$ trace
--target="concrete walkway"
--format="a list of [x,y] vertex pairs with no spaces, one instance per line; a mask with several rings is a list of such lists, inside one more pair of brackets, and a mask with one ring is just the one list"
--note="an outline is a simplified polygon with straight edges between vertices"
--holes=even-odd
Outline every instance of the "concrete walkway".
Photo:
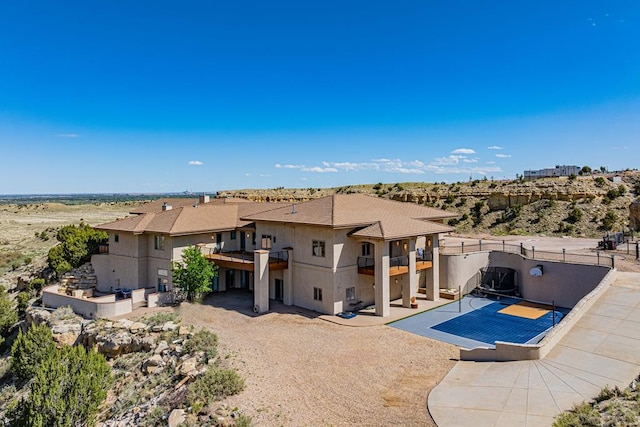
[[571,408],[573,404],[592,399],[606,386],[624,388],[640,374],[640,273],[618,273],[613,284],[543,360],[507,362],[458,362],[445,378],[429,395],[428,408],[438,427],[463,426],[551,426],[556,414]]

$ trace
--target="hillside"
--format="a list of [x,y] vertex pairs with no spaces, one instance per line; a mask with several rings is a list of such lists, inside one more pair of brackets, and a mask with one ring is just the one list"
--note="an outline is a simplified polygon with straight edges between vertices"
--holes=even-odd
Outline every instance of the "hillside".
[[320,188],[290,189],[280,188],[264,190],[255,189],[231,190],[218,192],[218,197],[238,197],[259,201],[280,201],[299,202],[336,193],[363,193],[405,202],[417,203],[435,207],[458,213],[460,217],[449,222],[461,233],[489,233],[493,235],[517,234],[562,235],[599,238],[608,231],[629,231],[629,206],[637,198],[640,191],[640,171],[627,171],[620,175],[621,182],[612,182],[613,175],[599,175],[581,176],[571,179],[567,177],[545,178],[532,181],[514,180],[508,181],[478,180],[448,184],[444,183],[409,182],[405,183],[356,185],[324,189]]

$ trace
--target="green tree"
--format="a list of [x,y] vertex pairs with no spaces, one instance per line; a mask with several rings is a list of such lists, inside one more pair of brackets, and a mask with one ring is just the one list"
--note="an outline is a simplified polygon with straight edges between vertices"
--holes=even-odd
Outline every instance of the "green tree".
[[6,337],[13,326],[18,320],[18,316],[17,312],[13,307],[12,303],[4,287],[0,285],[0,345],[4,344],[4,337]]
[[592,170],[589,166],[583,166],[579,172],[579,175],[587,175],[591,174]]
[[569,214],[566,220],[568,222],[574,224],[578,222],[582,219],[583,213],[578,207],[574,207],[569,213]]
[[42,362],[53,353],[56,349],[50,328],[45,325],[37,325],[33,324],[25,334],[20,331],[11,349],[12,363],[11,368],[15,376],[21,381],[28,380],[32,378]]
[[107,391],[111,384],[110,368],[103,356],[92,350],[87,351],[81,346],[65,346],[53,352],[41,362],[35,372],[28,397],[24,398],[9,411],[8,417],[11,425],[40,427],[49,426],[69,426],[94,425],[99,406],[106,397]]
[[92,255],[98,253],[99,249],[99,245],[108,243],[108,234],[103,231],[96,230],[83,222],[77,226],[73,225],[69,225],[61,228],[56,235],[59,244],[50,249],[48,256],[48,262],[50,267],[55,270],[58,276],[89,261]]
[[172,280],[182,291],[186,293],[188,299],[192,301],[197,293],[202,293],[211,291],[211,279],[217,275],[217,266],[211,263],[205,258],[197,247],[190,246],[182,251],[182,262],[172,262]]

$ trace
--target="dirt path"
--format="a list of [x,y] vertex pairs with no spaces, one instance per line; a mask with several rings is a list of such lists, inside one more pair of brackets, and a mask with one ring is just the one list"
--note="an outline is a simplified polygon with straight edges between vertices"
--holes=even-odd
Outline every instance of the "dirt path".
[[206,304],[202,305],[184,304],[177,310],[185,323],[210,329],[220,336],[222,357],[246,379],[247,387],[243,393],[230,399],[229,404],[244,409],[246,414],[252,417],[255,425],[266,426],[293,425],[301,426],[338,425],[385,426],[389,425],[420,426],[435,425],[428,414],[426,403],[428,393],[454,365],[459,352],[455,346],[420,337],[385,326],[355,328],[342,326],[294,313],[270,313],[257,318]]

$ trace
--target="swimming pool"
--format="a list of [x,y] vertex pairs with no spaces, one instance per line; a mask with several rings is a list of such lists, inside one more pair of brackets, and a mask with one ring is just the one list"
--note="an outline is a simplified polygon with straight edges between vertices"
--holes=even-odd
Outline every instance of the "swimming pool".
[[527,303],[521,300],[507,297],[476,297],[467,295],[461,300],[388,324],[392,327],[467,348],[484,347],[495,347],[495,341],[501,341],[524,344],[531,344],[539,342],[549,330],[563,318],[570,310],[556,307],[555,311],[550,307],[538,304]]

